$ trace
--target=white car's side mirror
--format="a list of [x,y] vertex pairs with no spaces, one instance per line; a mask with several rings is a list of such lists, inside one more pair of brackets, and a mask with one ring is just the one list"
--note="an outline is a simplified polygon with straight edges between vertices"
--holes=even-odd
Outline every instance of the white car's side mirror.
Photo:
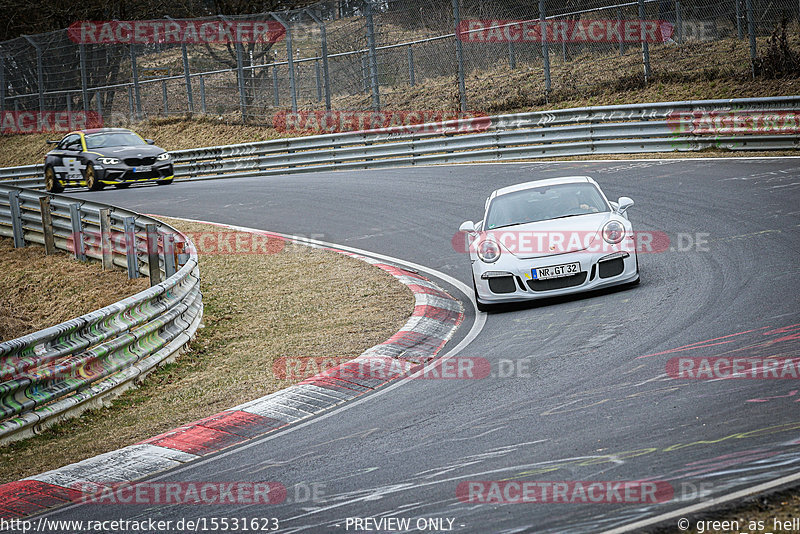
[[459,228],[460,233],[461,232],[467,232],[471,233],[475,232],[475,225],[473,221],[464,221]]
[[628,197],[620,197],[618,200],[618,205],[616,210],[620,215],[624,214],[626,210],[630,207],[634,205],[634,201]]

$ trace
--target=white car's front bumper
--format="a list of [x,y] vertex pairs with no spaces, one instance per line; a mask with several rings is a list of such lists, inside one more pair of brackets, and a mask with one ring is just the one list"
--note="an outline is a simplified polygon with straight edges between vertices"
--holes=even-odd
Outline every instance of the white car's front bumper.
[[[472,267],[478,299],[483,303],[498,303],[538,299],[587,291],[633,282],[639,278],[635,249],[625,252],[611,252],[607,250],[597,252],[579,251],[531,259],[521,259],[509,254],[503,254],[496,263],[488,264],[475,257]],[[580,263],[580,269],[577,274],[566,277],[544,280],[533,280],[532,269],[567,264],[574,262]]]

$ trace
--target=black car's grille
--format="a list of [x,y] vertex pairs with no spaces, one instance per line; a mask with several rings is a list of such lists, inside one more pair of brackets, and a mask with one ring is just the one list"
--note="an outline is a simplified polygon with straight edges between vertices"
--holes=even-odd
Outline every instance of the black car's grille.
[[139,180],[159,178],[163,175],[157,170],[152,170],[147,172],[138,172],[134,173],[129,171],[125,172],[121,177],[122,180]]
[[527,283],[531,290],[536,291],[544,291],[568,288],[578,286],[584,283],[587,277],[587,272],[584,271],[577,274],[565,277],[543,280],[528,280]]
[[126,158],[123,160],[125,164],[129,166],[152,165],[156,162],[156,157],[145,157],[141,158]]

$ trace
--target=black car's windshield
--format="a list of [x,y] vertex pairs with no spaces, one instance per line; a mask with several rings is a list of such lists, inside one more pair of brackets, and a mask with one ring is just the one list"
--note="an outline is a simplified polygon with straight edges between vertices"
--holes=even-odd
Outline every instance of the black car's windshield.
[[495,198],[490,205],[486,220],[486,229],[490,229],[545,220],[610,211],[609,206],[596,186],[590,183],[570,183],[527,189],[502,195]]
[[146,145],[146,142],[137,135],[131,132],[112,132],[108,133],[96,133],[85,136],[86,145],[88,150],[106,147],[119,146],[135,146]]

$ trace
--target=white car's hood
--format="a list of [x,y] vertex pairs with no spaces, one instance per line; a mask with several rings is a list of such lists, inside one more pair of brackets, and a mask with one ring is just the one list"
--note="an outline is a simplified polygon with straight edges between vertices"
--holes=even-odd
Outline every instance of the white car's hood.
[[609,221],[616,218],[613,212],[604,212],[529,223],[487,230],[483,233],[487,237],[491,237],[501,245],[504,250],[521,259],[528,259],[580,251],[589,248],[596,239],[602,239],[600,234],[604,225]]

